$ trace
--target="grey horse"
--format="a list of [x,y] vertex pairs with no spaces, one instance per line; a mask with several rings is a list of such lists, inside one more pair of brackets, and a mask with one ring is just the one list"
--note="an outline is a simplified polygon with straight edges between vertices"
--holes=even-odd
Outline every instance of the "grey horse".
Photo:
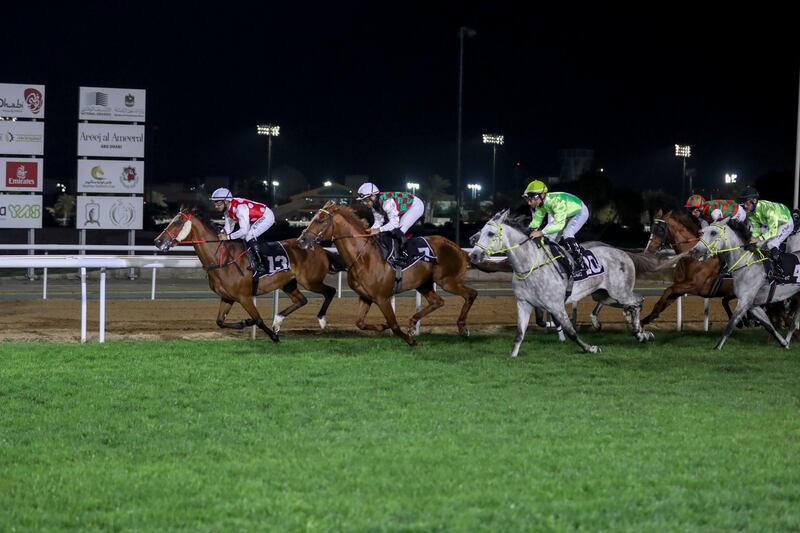
[[[713,255],[720,255],[723,263],[728,265],[734,281],[734,291],[738,300],[737,305],[715,349],[721,350],[727,339],[732,333],[738,321],[749,311],[782,346],[789,348],[791,337],[800,325],[800,304],[794,303],[794,319],[785,339],[778,332],[761,306],[770,302],[784,300],[800,292],[800,284],[789,284],[777,285],[773,292],[762,264],[767,258],[746,248],[752,235],[746,225],[731,220],[726,224],[712,224],[703,230],[702,238],[688,253],[697,260],[704,260]],[[793,252],[795,256],[800,256],[800,252]]]
[[615,307],[622,307],[630,318],[630,323],[637,341],[644,342],[653,339],[653,334],[641,327],[639,319],[643,298],[633,292],[636,271],[633,259],[623,251],[603,246],[592,247],[592,251],[597,259],[605,268],[605,272],[574,283],[571,294],[567,295],[568,281],[547,248],[539,240],[533,241],[528,238],[528,229],[517,220],[508,216],[510,211],[506,210],[497,214],[483,227],[470,255],[470,261],[474,263],[484,262],[487,256],[506,252],[514,273],[512,284],[517,302],[517,334],[511,356],[517,357],[534,307],[539,307],[549,312],[562,328],[568,337],[579,345],[585,352],[598,353],[600,349],[581,340],[569,318],[565,308],[565,303],[575,303],[590,295],[596,300]]

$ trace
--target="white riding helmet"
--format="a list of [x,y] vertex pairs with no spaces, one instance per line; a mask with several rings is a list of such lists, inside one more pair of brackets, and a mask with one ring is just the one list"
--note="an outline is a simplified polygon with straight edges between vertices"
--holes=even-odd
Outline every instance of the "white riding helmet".
[[210,197],[210,200],[215,201],[230,200],[233,198],[232,194],[230,190],[226,188],[217,188]]
[[366,182],[359,187],[357,192],[359,201],[367,198],[373,194],[377,194],[381,192],[375,184],[368,182]]

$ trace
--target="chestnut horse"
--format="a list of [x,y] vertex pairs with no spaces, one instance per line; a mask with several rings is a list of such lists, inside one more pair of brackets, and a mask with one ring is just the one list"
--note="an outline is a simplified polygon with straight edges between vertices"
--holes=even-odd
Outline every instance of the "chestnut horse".
[[[395,271],[382,257],[379,247],[367,230],[367,224],[350,207],[328,202],[318,212],[298,239],[299,247],[306,249],[312,248],[324,241],[333,241],[348,271],[348,285],[359,295],[360,301],[359,315],[356,324],[359,329],[378,331],[389,329],[412,346],[416,345],[415,339],[401,330],[390,301],[395,287]],[[428,305],[409,319],[409,331],[412,335],[418,321],[444,304],[443,300],[434,289],[434,282],[450,293],[461,295],[465,300],[457,322],[459,334],[467,337],[466,317],[477,295],[477,291],[465,285],[463,279],[468,267],[467,255],[454,243],[440,236],[425,237],[437,259],[435,263],[419,261],[403,271],[399,292],[415,289],[426,298]],[[388,323],[377,325],[366,324],[365,318],[373,302],[378,306]]]
[[[672,284],[663,293],[651,312],[642,320],[642,324],[648,324],[654,320],[679,297],[685,294],[697,295],[706,298],[721,297],[723,306],[729,318],[733,315],[729,302],[736,298],[731,277],[718,279],[720,272],[720,260],[715,256],[704,262],[687,257],[677,263]],[[665,247],[671,247],[678,255],[693,248],[699,242],[701,227],[689,214],[678,211],[670,211],[661,219],[656,218],[652,227],[651,234],[644,253],[654,253]]]
[[[248,262],[244,245],[239,241],[219,240],[217,231],[210,227],[200,218],[187,209],[182,209],[155,240],[155,245],[163,252],[175,245],[184,242],[191,243],[207,274],[210,289],[221,297],[216,323],[221,328],[241,329],[257,324],[274,342],[278,342],[277,333],[284,318],[306,304],[307,300],[297,287],[298,282],[307,289],[323,295],[324,300],[317,317],[323,329],[326,324],[326,312],[336,292],[334,288],[324,284],[330,263],[327,251],[321,249],[310,251],[301,250],[294,239],[280,241],[289,257],[289,270],[261,277],[254,292],[252,272],[248,270]],[[274,317],[273,322],[274,331],[265,325],[253,301],[253,296],[270,292],[281,288],[291,299],[293,303]],[[234,323],[226,323],[225,320],[234,303],[239,303],[252,318]]]

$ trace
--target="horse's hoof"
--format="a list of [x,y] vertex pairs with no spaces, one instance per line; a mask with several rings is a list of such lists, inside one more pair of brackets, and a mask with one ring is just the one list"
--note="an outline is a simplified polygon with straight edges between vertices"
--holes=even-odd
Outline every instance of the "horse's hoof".
[[590,345],[587,350],[588,353],[599,353],[602,351],[601,350],[598,346],[594,345]]
[[459,331],[459,335],[463,337],[468,337],[470,336],[470,332],[468,328],[460,328]]
[[324,330],[325,329],[327,324],[327,320],[325,316],[321,316],[323,317],[318,317],[318,321],[320,325],[320,329]]
[[285,317],[279,314],[276,314],[273,319],[272,327],[273,331],[277,334],[280,330],[281,329],[281,325]]
[[591,320],[592,326],[595,331],[601,331],[602,329],[602,325],[597,317],[593,316],[591,316]]
[[558,336],[561,343],[562,341],[562,343],[566,341],[566,336],[563,331],[564,330],[558,330]]
[[408,337],[412,337],[416,336],[416,329],[412,326],[408,328],[407,333],[410,336]]
[[270,339],[275,343],[277,343],[280,341],[279,337],[276,332],[270,332],[269,335]]

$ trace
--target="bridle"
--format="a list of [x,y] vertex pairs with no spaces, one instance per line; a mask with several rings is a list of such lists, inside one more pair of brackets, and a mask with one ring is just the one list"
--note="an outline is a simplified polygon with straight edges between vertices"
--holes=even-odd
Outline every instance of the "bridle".
[[[720,230],[713,241],[709,242],[700,237],[699,240],[707,249],[710,255],[715,256],[724,253],[747,247],[747,243],[741,245],[728,248],[718,248],[719,243],[724,242],[725,237],[729,228],[723,224],[712,224],[711,226],[719,228]],[[726,270],[730,273],[751,266],[751,265],[765,261],[767,258],[759,248],[755,248],[760,258],[750,261],[757,254],[751,250],[747,250],[749,254],[742,254],[736,262]],[[746,257],[748,258],[745,263],[737,268],[737,265]]]
[[[240,254],[225,263],[222,263],[222,258],[224,251],[224,245],[225,241],[220,239],[196,240],[193,239],[189,240],[179,238],[183,228],[175,234],[169,231],[169,226],[162,231],[171,239],[171,247],[175,245],[186,244],[193,244],[191,245],[210,243],[219,243],[211,257],[218,257],[216,265],[213,263],[207,266],[203,266],[204,270],[209,271],[223,268],[232,264],[236,265],[242,275],[244,274],[238,264],[239,259],[248,252],[246,249]],[[191,213],[180,211],[178,214],[179,220],[191,223],[195,217]]]
[[[486,224],[496,229],[496,233],[486,246],[476,243],[475,246],[482,250],[487,255],[491,256],[510,251],[520,247],[533,239],[529,236],[516,244],[503,248],[504,242],[502,235],[502,223],[490,221]],[[542,241],[535,243],[545,251],[548,260],[540,263],[533,262],[527,272],[522,274],[514,272],[514,276],[520,280],[524,280],[531,276],[533,272],[553,262],[562,257],[561,255],[553,256],[547,247],[543,245]],[[495,246],[501,247],[496,249],[495,250]]]
[[[310,226],[305,229],[303,234],[309,234],[312,236],[311,245],[319,245],[322,241],[322,235],[330,226],[331,230],[331,241],[341,240],[351,238],[365,238],[362,245],[359,249],[355,259],[351,263],[345,267],[348,270],[361,258],[366,250],[367,245],[370,241],[366,237],[372,237],[372,234],[362,234],[339,236],[338,237],[334,235],[332,226],[334,213],[324,208],[319,208],[319,212],[327,214],[329,218],[324,220],[325,224],[319,232],[310,231]],[[320,222],[324,221],[318,220]]]
[[654,236],[660,238],[661,242],[658,248],[660,250],[669,247],[680,246],[678,245],[685,244],[694,243],[702,239],[701,237],[697,237],[681,241],[674,240],[674,236],[670,230],[669,225],[666,219],[654,219],[650,240],[652,240]]

